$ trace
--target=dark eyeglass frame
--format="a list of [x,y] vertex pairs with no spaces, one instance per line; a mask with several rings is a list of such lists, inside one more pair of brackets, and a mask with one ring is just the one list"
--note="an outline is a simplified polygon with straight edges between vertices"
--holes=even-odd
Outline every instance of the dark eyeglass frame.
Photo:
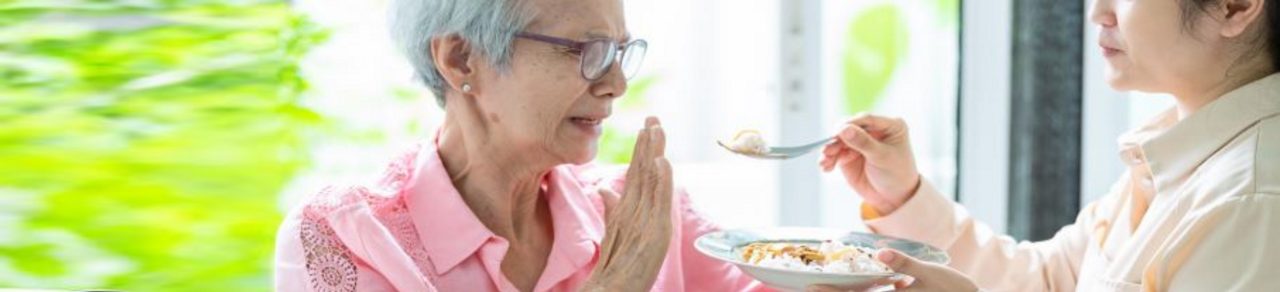
[[[565,47],[573,50],[580,58],[580,72],[583,78],[589,81],[595,81],[602,77],[615,63],[620,64],[625,78],[630,79],[634,76],[643,60],[644,55],[647,50],[647,40],[637,39],[621,44],[615,40],[607,38],[593,38],[586,41],[580,41],[527,32],[518,32],[514,36],[522,38]],[[602,60],[597,64],[588,64],[588,51],[592,45],[603,44],[606,49]],[[626,58],[639,58],[629,65]]]

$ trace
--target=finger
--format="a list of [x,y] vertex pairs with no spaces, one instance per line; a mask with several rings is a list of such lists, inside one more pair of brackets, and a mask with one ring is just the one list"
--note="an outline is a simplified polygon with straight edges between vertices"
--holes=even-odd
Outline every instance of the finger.
[[910,281],[909,281],[905,279],[901,279],[903,280],[896,281],[894,284],[894,289],[897,290],[902,290],[907,289],[910,285]]
[[605,207],[605,217],[607,218],[611,217],[613,212],[617,209],[621,196],[609,188],[603,187],[598,190],[599,194]]
[[[904,288],[895,288],[894,292],[930,292],[937,291],[940,289],[937,287],[932,287],[921,285],[916,285],[912,284],[902,287]],[[956,288],[951,288],[954,289]]]
[[822,152],[824,156],[830,156],[834,155],[844,148],[846,148],[843,144],[838,141],[834,141],[825,145]]
[[896,282],[893,282],[893,291],[898,292],[909,292],[932,291],[937,291],[932,287],[924,286],[924,284],[915,284],[915,278],[911,278],[910,275],[904,275],[900,274],[896,277],[892,277],[897,279]]
[[836,160],[832,156],[823,155],[818,162],[819,167],[822,172],[830,172],[834,167]]
[[838,135],[838,139],[847,146],[867,156],[876,156],[886,148],[881,143],[860,127],[854,126],[850,126],[841,131]]
[[656,125],[650,128],[651,134],[652,135],[650,145],[650,157],[658,157],[665,156],[665,150],[666,142],[665,131],[660,125]]
[[829,157],[830,162],[832,166],[840,166],[844,165],[853,160],[861,156],[861,154],[855,150],[845,147],[833,155]]
[[855,151],[850,150],[844,157],[846,158],[845,164],[849,166],[849,163],[861,163],[864,159],[865,161],[865,157],[862,153]]
[[847,153],[852,151],[852,149],[846,146],[843,142],[839,141],[834,141],[823,148],[822,161],[827,163],[832,166],[838,161],[839,157]]
[[633,149],[632,158],[630,164],[631,167],[637,167],[648,162],[649,148],[651,144],[652,135],[650,133],[652,128],[646,127],[638,131],[636,141]]
[[646,152],[648,148],[650,137],[648,128],[644,128],[638,133],[635,146],[633,149],[633,155],[625,177],[625,186],[622,201],[630,201],[636,199],[630,195],[639,193],[642,188],[639,185],[644,178],[647,163],[649,159]]
[[820,167],[820,168],[823,172],[827,172],[831,171],[834,165],[835,160],[831,157],[824,155],[825,156],[821,157],[818,163]]
[[664,157],[659,157],[655,159],[655,166],[658,175],[657,192],[655,197],[657,205],[655,204],[664,216],[659,218],[665,220],[669,217],[673,203],[674,190],[673,175],[673,171],[669,161]]
[[890,277],[884,277],[861,283],[855,285],[841,286],[822,284],[812,285],[807,288],[807,291],[876,291],[883,287],[889,286],[895,283],[897,279]]
[[648,207],[652,210],[648,228],[654,244],[657,246],[666,246],[670,242],[674,228],[672,219],[673,185],[671,177],[671,168],[669,162],[663,157],[655,158],[654,166],[657,179],[654,185],[653,193],[651,195],[653,198],[652,204]]
[[660,124],[660,123],[659,119],[655,116],[647,116],[645,120],[645,128],[649,127]]
[[893,118],[867,113],[863,113],[857,115],[849,120],[848,124],[856,125],[868,131],[877,132],[894,132],[900,129],[905,129],[905,122],[899,118]]
[[662,165],[664,158],[660,157],[655,157],[652,162],[653,166],[647,174],[645,182],[644,199],[645,205],[643,208],[647,211],[645,220],[653,220],[660,219],[660,216],[664,213],[661,207],[665,204],[663,203],[664,193],[664,173],[665,169]]
[[857,285],[848,287],[853,291],[878,291],[885,287],[891,286],[898,282],[898,279],[894,277],[883,277]]
[[847,147],[843,147],[835,153],[832,158],[837,161],[843,161],[852,156],[858,155],[860,153],[853,149]]
[[[653,205],[657,204],[657,198],[660,187],[660,171],[657,165],[658,158],[651,158],[650,163],[651,167],[645,172],[641,184],[642,189],[641,193],[643,197],[642,200],[644,204],[643,208],[645,211],[656,211]],[[650,212],[645,215],[652,215],[654,212]],[[646,217],[646,220],[651,219]]]
[[835,167],[839,165],[841,161],[841,154],[837,153],[836,155],[825,157],[823,161],[824,164],[822,165],[825,172],[829,172],[835,169]]
[[851,150],[843,152],[835,158],[837,166],[848,167],[852,166],[859,167],[858,165],[852,164],[860,161],[863,157],[861,153]]
[[806,292],[836,292],[853,291],[851,290],[843,290],[834,286],[821,284],[816,285],[811,285],[807,287]]
[[895,250],[889,249],[881,249],[876,254],[876,259],[884,263],[894,271],[898,273],[910,276],[917,279],[926,278],[930,272],[934,272],[932,267],[909,256],[903,254]]
[[646,126],[650,131],[651,138],[649,148],[650,157],[655,157],[664,156],[665,152],[665,131],[656,117],[649,117],[646,122],[647,126]]

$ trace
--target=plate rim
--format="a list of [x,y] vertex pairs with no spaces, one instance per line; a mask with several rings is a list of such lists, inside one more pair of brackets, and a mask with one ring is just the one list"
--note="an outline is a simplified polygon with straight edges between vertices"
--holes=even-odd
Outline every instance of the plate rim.
[[[750,263],[734,258],[726,258],[705,249],[703,244],[697,244],[705,240],[710,240],[709,236],[731,232],[746,232],[761,233],[761,231],[772,231],[776,230],[799,231],[803,230],[823,232],[842,235],[856,233],[909,242],[920,244],[938,251],[942,251],[943,261],[938,263],[945,265],[950,262],[950,256],[946,254],[944,250],[923,242],[867,232],[831,228],[811,227],[770,227],[768,228],[739,228],[723,229],[711,232],[698,236],[694,243],[694,248],[704,255],[717,260],[734,264],[740,267],[747,267],[779,272],[819,276],[852,276],[875,277],[889,277],[905,275],[897,272],[879,273],[834,273],[791,269],[787,268],[762,266]],[[776,241],[786,241],[784,238]],[[741,246],[734,246],[735,250]],[[762,240],[753,242],[761,242]]]

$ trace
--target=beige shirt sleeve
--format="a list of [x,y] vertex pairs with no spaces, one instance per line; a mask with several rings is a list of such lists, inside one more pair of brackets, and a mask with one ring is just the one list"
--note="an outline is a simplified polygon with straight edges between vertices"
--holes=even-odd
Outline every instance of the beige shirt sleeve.
[[1144,283],[1155,283],[1147,290],[1164,291],[1280,291],[1280,242],[1280,194],[1254,194],[1230,198],[1202,212],[1189,213],[1189,224],[1180,225],[1161,252],[1164,256],[1155,258],[1144,274]]
[[1096,217],[1108,213],[1098,211],[1100,205],[1116,201],[1115,192],[1088,206],[1081,212],[1074,224],[1064,227],[1051,239],[1039,242],[1019,242],[1008,236],[995,233],[987,226],[974,220],[962,206],[951,201],[939,193],[927,182],[923,182],[915,195],[899,209],[888,215],[864,221],[869,228],[879,234],[920,241],[946,250],[951,258],[950,266],[968,275],[983,289],[997,291],[1071,291],[1075,290],[1082,258],[1098,221]]

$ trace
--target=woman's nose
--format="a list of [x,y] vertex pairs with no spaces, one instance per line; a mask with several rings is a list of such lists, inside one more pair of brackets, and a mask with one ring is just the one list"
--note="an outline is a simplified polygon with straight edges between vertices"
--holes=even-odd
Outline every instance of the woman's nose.
[[1091,6],[1090,13],[1090,21],[1102,27],[1112,27],[1116,26],[1116,18],[1113,7],[1113,0],[1094,0]]
[[627,79],[622,71],[619,62],[613,62],[607,72],[598,79],[592,82],[591,89],[593,95],[608,98],[614,98],[621,97],[625,92],[627,88]]

